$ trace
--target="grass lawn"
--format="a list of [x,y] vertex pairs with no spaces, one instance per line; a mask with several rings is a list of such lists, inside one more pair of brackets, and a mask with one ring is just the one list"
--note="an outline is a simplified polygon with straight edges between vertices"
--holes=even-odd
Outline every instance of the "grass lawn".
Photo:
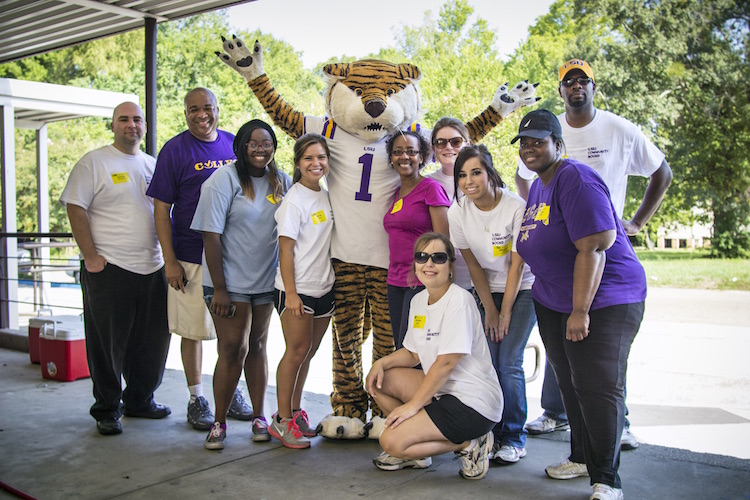
[[710,258],[708,250],[658,250],[650,251],[644,248],[636,248],[636,252],[645,270],[649,286],[721,290],[750,290],[750,259],[724,259]]

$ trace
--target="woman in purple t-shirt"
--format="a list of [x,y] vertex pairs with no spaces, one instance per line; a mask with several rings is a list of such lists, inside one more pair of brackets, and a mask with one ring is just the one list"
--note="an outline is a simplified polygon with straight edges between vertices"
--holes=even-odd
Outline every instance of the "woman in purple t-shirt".
[[388,138],[386,147],[392,168],[400,175],[401,185],[394,194],[393,204],[384,217],[384,227],[389,239],[390,258],[387,280],[389,309],[393,336],[396,350],[401,347],[407,328],[406,319],[411,298],[424,288],[416,278],[410,284],[409,275],[413,260],[414,243],[423,234],[432,231],[448,235],[448,223],[447,212],[450,202],[442,186],[432,179],[423,177],[420,173],[431,153],[431,148],[427,139],[417,132],[409,131],[398,131]]
[[607,187],[595,171],[583,163],[562,158],[563,149],[562,132],[557,116],[546,110],[536,110],[524,116],[513,143],[520,139],[519,156],[526,166],[538,175],[531,188],[517,245],[519,254],[530,266],[536,278],[532,290],[540,333],[559,383],[571,429],[571,454],[567,459],[546,469],[547,475],[560,479],[589,475],[594,488],[592,499],[622,499],[621,481],[618,474],[620,442],[625,417],[624,388],[629,351],[643,317],[646,292],[645,275],[612,205]]

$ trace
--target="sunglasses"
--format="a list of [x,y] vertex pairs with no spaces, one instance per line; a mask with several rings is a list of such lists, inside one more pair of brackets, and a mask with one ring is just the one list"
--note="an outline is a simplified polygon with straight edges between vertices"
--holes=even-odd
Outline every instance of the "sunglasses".
[[576,78],[565,79],[561,81],[561,84],[566,87],[571,87],[576,82],[581,85],[584,86],[594,81],[590,78],[586,77],[578,77]]
[[454,149],[458,148],[466,141],[461,137],[455,137],[450,139],[436,139],[435,144],[436,149],[442,149],[446,148],[449,143]]
[[443,264],[447,262],[448,258],[448,254],[445,252],[438,252],[430,254],[423,252],[415,252],[414,257],[415,262],[421,264],[425,264],[430,258],[434,264]]

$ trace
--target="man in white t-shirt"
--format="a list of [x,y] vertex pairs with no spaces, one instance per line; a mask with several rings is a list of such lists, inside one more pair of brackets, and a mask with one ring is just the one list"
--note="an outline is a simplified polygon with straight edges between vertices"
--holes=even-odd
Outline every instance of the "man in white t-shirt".
[[[566,111],[558,116],[561,126],[567,157],[583,162],[598,172],[608,187],[614,207],[628,235],[635,235],[643,228],[657,210],[672,180],[672,172],[662,152],[648,139],[638,126],[627,120],[608,111],[597,109],[594,105],[596,86],[593,71],[588,63],[579,59],[570,59],[559,70],[559,94],[564,102]],[[567,418],[553,371],[548,363],[545,370],[542,398],[543,415],[525,426],[532,435],[568,429]],[[643,200],[631,219],[623,219],[627,183],[629,175],[637,175],[650,178]],[[534,175],[519,159],[515,179],[519,194],[526,200]],[[638,441],[630,433],[627,418],[621,445],[624,450],[638,447]]]
[[[106,436],[123,432],[119,419],[124,411],[125,416],[156,419],[164,418],[172,412],[169,408],[154,402],[154,392],[161,383],[170,341],[166,307],[167,287],[163,268],[164,264],[154,225],[152,199],[145,194],[154,172],[155,160],[138,149],[147,126],[141,109],[136,103],[126,102],[115,107],[111,128],[114,134],[114,143],[87,153],[73,168],[59,201],[66,207],[73,234],[83,256],[81,277],[87,357],[91,375],[95,402],[89,412],[96,419],[98,432]],[[126,388],[122,391],[121,376],[125,378]]]

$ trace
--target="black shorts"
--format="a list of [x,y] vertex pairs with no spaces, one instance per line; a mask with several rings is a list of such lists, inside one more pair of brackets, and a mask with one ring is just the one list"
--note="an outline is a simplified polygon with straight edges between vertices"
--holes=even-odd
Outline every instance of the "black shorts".
[[457,444],[482,436],[492,430],[496,423],[486,418],[477,411],[466,405],[453,395],[442,395],[439,399],[434,398],[424,409],[432,421],[445,437],[450,441]]
[[[335,307],[334,300],[334,292],[331,290],[320,298],[316,298],[301,294],[299,296],[303,303],[303,308],[305,313],[313,315],[314,318],[322,318],[332,316]],[[285,292],[276,288],[274,295],[274,305],[280,317],[285,309]]]

